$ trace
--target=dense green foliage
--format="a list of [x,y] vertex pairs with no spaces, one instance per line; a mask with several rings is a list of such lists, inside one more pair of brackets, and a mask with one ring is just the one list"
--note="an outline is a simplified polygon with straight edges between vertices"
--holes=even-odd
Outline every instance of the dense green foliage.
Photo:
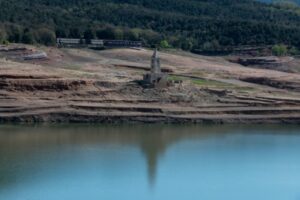
[[288,3],[299,4],[300,6],[300,0],[260,0],[258,1],[269,3]]
[[284,45],[275,45],[272,47],[272,51],[273,55],[278,56],[282,56],[286,55],[288,51],[286,46]]
[[32,43],[36,42],[50,45],[55,43],[55,37],[79,37],[86,38],[143,40],[146,45],[165,45],[187,49],[193,49],[215,50],[230,46],[244,45],[284,44],[300,47],[300,12],[298,7],[291,8],[280,5],[266,4],[250,0],[29,0],[0,0],[0,41]]

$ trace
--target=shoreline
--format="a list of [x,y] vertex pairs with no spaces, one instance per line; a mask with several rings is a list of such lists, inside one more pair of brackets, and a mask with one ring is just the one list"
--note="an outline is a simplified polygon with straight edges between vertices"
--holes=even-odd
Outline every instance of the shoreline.
[[300,114],[288,115],[259,115],[241,116],[235,115],[219,117],[207,116],[190,117],[168,116],[120,116],[98,115],[85,115],[73,113],[74,114],[66,113],[47,113],[49,114],[33,115],[14,116],[8,117],[0,117],[0,124],[8,124],[12,123],[21,124],[40,124],[54,123],[61,124],[65,123],[104,124],[300,124]]

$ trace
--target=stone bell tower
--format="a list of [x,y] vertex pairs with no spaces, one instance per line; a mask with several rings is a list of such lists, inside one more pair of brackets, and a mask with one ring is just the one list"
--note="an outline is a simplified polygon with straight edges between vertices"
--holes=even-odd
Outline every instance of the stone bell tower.
[[150,73],[145,74],[143,78],[143,81],[145,85],[156,87],[166,87],[167,85],[167,74],[163,73],[162,73],[161,69],[160,60],[157,49],[155,49],[151,58],[151,68]]
[[155,49],[152,56],[151,61],[151,73],[157,73],[157,74],[161,73],[160,59],[158,53],[157,49]]

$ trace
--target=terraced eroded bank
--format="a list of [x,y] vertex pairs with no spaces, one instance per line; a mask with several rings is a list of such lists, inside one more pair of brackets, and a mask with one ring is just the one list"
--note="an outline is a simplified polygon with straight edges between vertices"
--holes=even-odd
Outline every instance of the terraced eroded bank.
[[[168,53],[162,53],[162,62],[165,68],[172,74],[169,78],[181,80],[183,82],[167,88],[144,88],[138,82],[149,65],[149,58],[152,51],[145,50],[141,51],[124,49],[120,50],[111,50],[100,52],[88,50],[74,50],[44,49],[50,57],[48,61],[20,61],[7,58],[0,60],[0,122],[96,122],[119,123],[129,122],[156,123],[201,123],[205,122],[214,123],[300,123],[300,113],[299,74],[265,70],[251,69],[235,64],[230,63],[219,57],[206,57],[189,54],[180,55]],[[134,67],[119,67],[121,66],[136,66]]]

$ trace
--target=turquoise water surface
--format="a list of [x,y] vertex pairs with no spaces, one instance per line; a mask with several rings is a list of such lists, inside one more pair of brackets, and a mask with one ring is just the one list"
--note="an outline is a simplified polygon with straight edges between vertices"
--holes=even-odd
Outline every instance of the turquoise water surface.
[[150,200],[280,200],[300,200],[300,126],[274,125],[267,126],[257,125],[238,126],[234,125],[203,126],[197,125],[44,125],[35,126],[2,125],[0,129],[0,200]]

